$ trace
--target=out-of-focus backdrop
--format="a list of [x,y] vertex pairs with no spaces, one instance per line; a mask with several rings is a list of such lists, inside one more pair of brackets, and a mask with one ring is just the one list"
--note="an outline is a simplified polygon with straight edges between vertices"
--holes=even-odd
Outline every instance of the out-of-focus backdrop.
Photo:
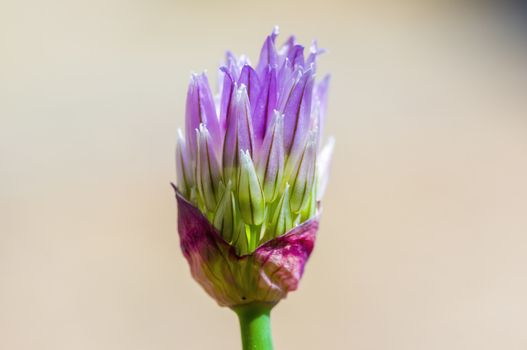
[[264,38],[277,23],[284,37],[293,32],[307,45],[313,37],[329,51],[321,59],[321,71],[333,73],[327,131],[337,139],[332,178],[325,200],[322,224],[317,245],[300,288],[279,305],[272,314],[276,349],[461,350],[527,350],[527,34],[521,9],[493,3],[323,1],[127,1],[3,0],[0,4],[0,350],[119,350],[240,349],[237,320],[231,310],[218,308],[192,279],[178,246],[175,200],[169,182],[175,178],[174,155],[176,128],[183,125],[185,94],[190,72],[208,69],[213,80],[226,48],[252,56],[254,62]]

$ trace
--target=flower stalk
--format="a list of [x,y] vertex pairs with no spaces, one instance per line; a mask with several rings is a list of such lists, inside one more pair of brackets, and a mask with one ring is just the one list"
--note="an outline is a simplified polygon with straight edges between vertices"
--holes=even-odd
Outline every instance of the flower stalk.
[[266,303],[252,303],[233,308],[239,319],[243,349],[244,350],[272,350],[273,346],[270,319],[270,314],[271,310],[274,305]]

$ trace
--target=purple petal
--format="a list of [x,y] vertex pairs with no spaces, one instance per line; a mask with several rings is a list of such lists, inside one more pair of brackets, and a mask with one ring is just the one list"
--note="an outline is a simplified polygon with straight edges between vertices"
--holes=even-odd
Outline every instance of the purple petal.
[[192,75],[188,88],[186,102],[186,114],[185,116],[186,120],[185,124],[186,128],[186,132],[185,132],[187,140],[186,141],[191,158],[195,160],[197,153],[197,140],[195,130],[200,127],[201,119],[199,103],[198,83],[197,83],[195,75]]
[[306,61],[305,66],[307,68],[311,68],[315,73],[316,71],[316,63],[317,57],[321,54],[325,52],[325,50],[321,49],[319,49],[316,41],[313,41],[313,42],[310,48],[310,52]]
[[234,85],[231,96],[229,99],[229,105],[228,112],[226,116],[226,130],[223,148],[222,159],[222,164],[225,182],[232,179],[233,183],[236,179],[234,172],[239,163],[238,153],[237,128],[237,118],[235,114],[236,109],[233,104],[235,89]]
[[194,176],[192,160],[189,158],[188,151],[184,138],[182,134],[181,129],[178,129],[178,135],[176,151],[176,163],[177,181],[178,185],[181,190],[187,197],[190,195],[190,191],[194,184]]
[[227,68],[230,72],[232,76],[233,80],[237,80],[238,77],[240,73],[240,68],[238,65],[238,60],[235,55],[232,52],[228,51],[226,53],[226,60],[225,64]]
[[203,117],[202,118],[202,122],[206,125],[209,132],[212,140],[214,144],[214,149],[218,151],[221,146],[222,140],[218,117],[216,111],[214,100],[210,87],[209,82],[205,74],[206,73],[202,73],[198,80],[199,85],[199,89],[201,108]]
[[284,116],[277,111],[274,111],[274,119],[266,135],[259,153],[258,162],[258,174],[261,180],[266,202],[273,202],[277,196],[282,184],[284,165],[284,153],[283,138]]
[[296,227],[285,234],[272,240],[257,248],[254,253],[244,256],[239,256],[235,253],[234,248],[224,241],[216,230],[196,207],[189,203],[176,189],[176,196],[178,204],[178,227],[181,248],[184,255],[189,264],[192,276],[220,306],[232,307],[254,302],[276,303],[287,296],[288,292],[296,290],[303,274],[305,265],[309,258],[314,247],[316,235],[318,228],[318,218],[313,218]]
[[288,37],[288,38],[280,48],[279,53],[280,55],[285,57],[289,57],[290,53],[293,49],[296,43],[296,37],[293,35],[292,35]]
[[311,71],[305,71],[294,86],[284,106],[283,111],[285,116],[284,137],[284,142],[286,154],[290,154],[294,150],[303,149],[306,136],[308,132],[310,123],[311,105],[314,79]]
[[231,180],[236,184],[236,177],[234,173],[239,164],[239,150],[247,150],[252,157],[254,149],[254,140],[249,102],[246,89],[244,85],[239,87],[235,84],[231,98],[229,112],[227,115],[227,124],[226,133],[223,151],[223,168],[226,181]]
[[267,70],[268,66],[275,67],[278,63],[278,57],[275,46],[275,40],[278,34],[278,29],[279,28],[275,27],[271,35],[267,37],[263,45],[260,53],[260,57],[258,65],[256,69],[259,75],[263,76]]
[[296,82],[300,77],[302,73],[302,67],[293,68],[287,57],[277,72],[277,85],[278,99],[277,105],[282,111],[288,97],[291,93],[291,91],[294,86]]
[[304,47],[301,45],[294,45],[291,50],[289,50],[287,57],[290,62],[292,62],[293,66],[293,67],[298,65],[299,66],[304,67]]
[[219,122],[221,130],[225,132],[227,125],[227,115],[230,108],[231,99],[233,91],[234,85],[234,79],[232,74],[230,70],[226,67],[221,67],[220,70],[223,74],[223,84],[221,93],[220,106],[220,115]]
[[277,91],[276,70],[273,68],[269,68],[265,74],[258,98],[255,103],[250,105],[253,107],[252,113],[253,119],[252,117],[256,147],[260,146],[264,138],[266,131],[268,122],[272,119],[273,111],[277,106]]
[[260,82],[257,74],[255,70],[249,65],[244,65],[240,74],[238,81],[238,85],[241,86],[242,84],[246,86],[247,92],[251,106],[254,106],[259,95],[260,91]]
[[250,110],[250,106],[246,88],[244,85],[240,85],[235,92],[234,100],[232,104],[233,116],[237,121],[237,127],[238,151],[241,150],[248,151],[250,156],[252,157],[254,152],[254,141],[252,121]]
[[192,156],[197,153],[197,142],[194,130],[198,129],[200,124],[205,124],[210,132],[216,153],[221,148],[221,133],[213,99],[209,84],[205,74],[193,75],[190,82],[187,94],[186,109],[186,130],[187,142]]
[[198,150],[197,173],[197,177],[198,189],[209,211],[214,211],[217,204],[217,199],[219,192],[219,182],[221,178],[221,173],[219,165],[212,143],[211,137],[205,125],[201,123],[199,130],[196,130],[198,138]]

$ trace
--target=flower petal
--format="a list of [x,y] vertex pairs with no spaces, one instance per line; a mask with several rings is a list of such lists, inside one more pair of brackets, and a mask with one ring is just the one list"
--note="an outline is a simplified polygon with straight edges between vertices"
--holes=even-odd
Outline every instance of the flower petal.
[[259,153],[258,162],[258,175],[261,180],[266,202],[273,202],[281,189],[284,167],[284,151],[283,138],[284,116],[275,110],[273,122],[268,130]]
[[305,146],[304,151],[298,162],[298,164],[294,172],[289,179],[292,188],[291,199],[290,198],[292,212],[297,213],[303,209],[308,202],[314,182],[316,166],[316,153],[317,151],[316,134],[312,132]]
[[276,68],[268,68],[265,73],[259,95],[255,103],[250,105],[253,107],[252,112],[253,119],[252,117],[254,132],[256,146],[260,146],[264,138],[268,124],[272,120],[273,111],[277,106],[277,91]]
[[270,35],[266,39],[263,45],[260,53],[260,57],[258,65],[256,69],[260,76],[263,76],[267,70],[268,66],[275,67],[278,63],[278,57],[275,46],[275,40],[279,32],[278,27],[275,27]]
[[311,71],[308,70],[301,74],[301,75],[292,89],[290,94],[284,104],[283,111],[285,116],[284,135],[284,142],[286,153],[288,154],[295,150],[299,152],[303,149],[310,125],[311,105],[314,79]]
[[233,233],[235,232],[237,224],[236,209],[235,200],[234,195],[232,191],[232,183],[230,180],[218,203],[218,205],[214,212],[214,216],[213,223],[215,228],[220,232],[222,236],[227,242],[231,243],[233,239]]
[[296,36],[292,35],[288,37],[288,38],[280,48],[279,53],[280,56],[286,58],[290,56],[290,54],[294,49],[294,47],[296,43]]
[[260,225],[263,221],[264,217],[265,203],[263,191],[261,186],[251,157],[248,151],[240,151],[240,174],[238,184],[238,200],[240,212],[244,222],[250,225]]
[[194,130],[198,129],[201,123],[205,124],[209,130],[212,138],[213,147],[217,153],[221,146],[221,133],[215,107],[214,102],[208,81],[206,75],[204,73],[192,75],[187,94],[186,109],[186,127],[187,143],[190,149],[191,155],[196,155],[197,149],[197,141]]
[[183,135],[181,129],[178,129],[177,134],[178,134],[176,150],[176,161],[177,183],[180,189],[183,194],[188,197],[191,189],[194,185],[194,174],[192,161],[189,157],[188,152]]
[[306,61],[305,66],[307,68],[311,68],[315,73],[316,71],[316,64],[317,58],[319,55],[324,53],[326,51],[323,49],[319,49],[316,40],[314,40],[310,48],[310,52]]
[[259,95],[260,91],[260,82],[257,74],[254,70],[250,65],[244,65],[240,74],[238,81],[238,86],[245,85],[249,99],[250,105],[254,106]]
[[201,124],[199,128],[196,132],[199,141],[198,146],[197,176],[198,190],[201,195],[208,210],[213,211],[217,205],[217,199],[219,192],[219,183],[221,176],[220,167],[213,148],[211,137],[207,128],[204,124]]
[[227,126],[227,115],[229,111],[231,102],[232,95],[234,87],[234,79],[232,74],[227,67],[221,67],[220,71],[222,74],[222,86],[220,100],[219,124],[223,134],[224,134]]
[[252,157],[254,146],[254,141],[250,108],[246,89],[244,85],[238,87],[235,83],[229,111],[227,115],[227,124],[226,133],[223,151],[223,168],[226,181],[231,180],[236,186],[236,170],[239,164],[239,150],[248,150]]
[[294,45],[288,53],[287,57],[290,62],[292,62],[293,66],[293,67],[298,65],[299,66],[304,67],[304,47],[301,45]]
[[287,183],[280,199],[275,210],[269,226],[269,239],[279,236],[283,234],[293,227],[292,214],[290,208],[290,187],[288,183]]

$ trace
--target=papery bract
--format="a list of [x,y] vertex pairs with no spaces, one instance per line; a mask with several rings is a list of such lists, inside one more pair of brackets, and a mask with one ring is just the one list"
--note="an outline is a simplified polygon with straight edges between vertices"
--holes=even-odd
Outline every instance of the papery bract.
[[288,292],[296,290],[303,273],[305,265],[313,249],[318,225],[318,218],[313,218],[296,227],[287,233],[276,238],[257,248],[251,255],[238,256],[234,248],[225,241],[198,209],[176,192],[178,204],[178,222],[181,249],[190,266],[192,276],[200,283],[207,293],[217,301],[219,305],[232,307],[255,302],[262,302],[275,304],[286,296]]

